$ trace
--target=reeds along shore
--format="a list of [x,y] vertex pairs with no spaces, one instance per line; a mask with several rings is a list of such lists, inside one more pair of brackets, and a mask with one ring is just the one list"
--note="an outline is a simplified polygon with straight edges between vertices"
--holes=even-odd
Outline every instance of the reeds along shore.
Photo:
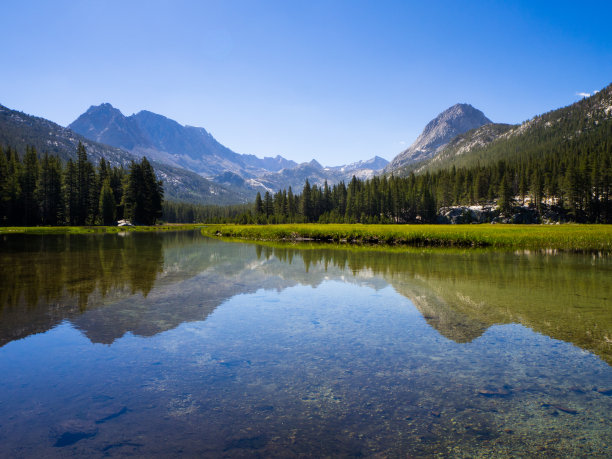
[[274,241],[299,241],[306,240],[328,242],[396,246],[439,247],[483,247],[515,249],[554,249],[568,251],[599,251],[612,253],[612,226],[608,225],[436,225],[372,225],[350,224],[287,224],[283,225],[207,225],[202,230],[204,235],[209,236]]

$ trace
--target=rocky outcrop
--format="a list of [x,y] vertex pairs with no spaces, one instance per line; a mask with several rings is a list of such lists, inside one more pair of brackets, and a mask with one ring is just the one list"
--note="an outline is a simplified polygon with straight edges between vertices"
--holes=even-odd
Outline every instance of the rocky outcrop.
[[485,204],[487,205],[457,206],[443,207],[439,209],[437,217],[437,223],[444,224],[498,223],[529,224],[537,224],[541,223],[552,224],[565,222],[568,220],[563,209],[557,206],[542,204],[540,211],[534,205],[516,206],[507,214],[502,214],[496,204]]

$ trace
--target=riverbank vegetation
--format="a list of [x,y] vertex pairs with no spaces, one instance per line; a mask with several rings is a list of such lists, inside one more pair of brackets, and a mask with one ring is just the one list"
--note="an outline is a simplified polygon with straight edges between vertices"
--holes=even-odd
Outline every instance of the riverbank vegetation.
[[597,251],[612,252],[612,226],[604,225],[412,225],[311,224],[282,224],[278,225],[208,225],[201,230],[207,236],[269,241],[313,241],[391,246],[442,247],[487,247],[505,249],[551,249],[573,251]]

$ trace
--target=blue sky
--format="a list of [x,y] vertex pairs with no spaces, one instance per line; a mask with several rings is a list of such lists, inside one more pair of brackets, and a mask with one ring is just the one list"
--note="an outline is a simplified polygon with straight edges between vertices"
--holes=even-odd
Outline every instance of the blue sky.
[[590,93],[612,83],[612,2],[380,1],[252,1],[109,1],[23,1],[1,2],[2,40],[0,47],[0,104],[67,125],[92,105],[109,102],[127,115],[144,109],[159,113],[185,124],[204,127],[222,143],[238,152],[262,156],[281,155],[299,162],[314,158],[325,165],[337,165],[381,155],[389,160],[413,142],[427,122],[449,106],[462,101],[473,104],[494,121],[516,123],[580,99],[579,93]]

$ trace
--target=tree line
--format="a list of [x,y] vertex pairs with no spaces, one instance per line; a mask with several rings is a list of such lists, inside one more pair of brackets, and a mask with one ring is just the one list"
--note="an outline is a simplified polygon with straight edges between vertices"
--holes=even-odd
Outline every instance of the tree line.
[[162,216],[163,190],[162,182],[157,179],[153,168],[147,159],[143,158],[140,162],[132,161],[128,168],[111,166],[103,157],[97,166],[88,160],[86,148],[79,142],[76,161],[69,159],[64,165],[58,157],[46,154],[39,156],[35,148],[27,147],[22,159],[15,149],[10,147],[0,148],[0,226],[65,225],[110,225],[121,219],[128,219],[135,223],[150,225]]
[[529,204],[539,212],[551,207],[570,221],[588,223],[612,223],[612,202],[610,198],[612,175],[610,147],[589,149],[580,155],[570,152],[523,158],[510,161],[499,160],[488,165],[447,169],[417,175],[412,173],[406,177],[380,176],[365,180],[354,178],[346,185],[343,181],[330,187],[326,182],[322,186],[312,185],[307,181],[300,193],[295,194],[291,188],[257,195],[252,206],[196,206],[184,207],[182,217],[179,203],[173,213],[166,216],[168,221],[185,221],[253,223],[293,223],[308,222],[333,223],[435,223],[440,208],[458,205],[492,204],[498,206],[502,214],[511,215],[514,206]]

